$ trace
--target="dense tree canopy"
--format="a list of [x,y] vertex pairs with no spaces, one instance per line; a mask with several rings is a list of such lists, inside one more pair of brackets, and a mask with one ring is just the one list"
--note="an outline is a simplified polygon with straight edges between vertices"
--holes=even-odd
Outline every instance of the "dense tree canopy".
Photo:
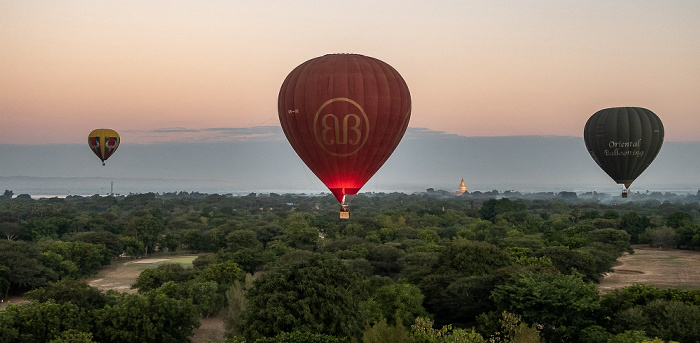
[[[0,298],[26,293],[27,305],[11,305],[0,313],[0,341],[111,342],[150,341],[187,342],[200,317],[226,316],[229,339],[271,341],[377,341],[446,342],[453,340],[472,342],[525,341],[537,333],[551,342],[628,342],[658,339],[692,343],[699,339],[694,327],[700,307],[698,291],[636,285],[599,295],[594,285],[621,255],[632,251],[632,243],[696,250],[700,248],[700,197],[696,195],[634,194],[636,201],[614,202],[597,193],[579,194],[572,192],[532,194],[488,192],[455,196],[442,190],[412,194],[360,194],[353,198],[351,220],[338,219],[336,200],[330,195],[251,194],[238,196],[193,193],[139,194],[116,197],[74,197],[35,200],[6,196],[0,199]],[[134,284],[137,294],[98,291],[81,280],[117,259],[132,259],[155,254],[167,256],[175,252],[199,255],[191,265],[163,264],[143,271]],[[43,329],[29,332],[39,321],[47,321]]]

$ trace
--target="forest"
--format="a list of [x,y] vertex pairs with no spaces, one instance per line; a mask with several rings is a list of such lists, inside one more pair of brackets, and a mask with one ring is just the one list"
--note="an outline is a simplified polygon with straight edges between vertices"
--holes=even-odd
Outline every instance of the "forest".
[[[516,192],[477,192],[460,196],[430,189],[421,193],[361,193],[350,200],[350,219],[339,219],[339,205],[332,195],[277,194],[220,195],[182,192],[34,199],[7,191],[0,199],[0,299],[21,295],[29,302],[8,305],[0,313],[0,342],[189,342],[201,319],[214,316],[224,320],[226,343],[281,342],[584,342],[700,342],[700,289],[659,288],[641,283],[602,294],[595,286],[623,254],[634,253],[632,245],[645,244],[662,249],[700,250],[700,195],[637,194],[620,201],[599,194],[566,192],[524,195]],[[135,292],[103,291],[89,285],[86,280],[114,261],[188,252],[197,255],[191,267],[167,263],[143,271],[132,286]]]

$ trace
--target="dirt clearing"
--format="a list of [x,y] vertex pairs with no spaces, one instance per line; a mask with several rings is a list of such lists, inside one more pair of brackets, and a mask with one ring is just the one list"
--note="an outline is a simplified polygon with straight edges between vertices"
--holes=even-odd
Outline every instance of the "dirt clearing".
[[628,286],[638,283],[650,285],[662,288],[700,289],[700,252],[683,250],[650,248],[646,245],[633,245],[634,254],[626,254],[618,259],[617,265],[613,268],[614,272],[603,277],[598,287],[601,292],[605,293],[611,290]]
[[198,256],[194,255],[180,255],[171,257],[165,256],[161,256],[149,258],[132,260],[113,261],[110,265],[103,267],[94,278],[88,280],[90,285],[104,291],[111,289],[127,293],[136,293],[136,290],[131,288],[131,285],[135,283],[137,277],[144,269],[154,268],[163,263],[177,263],[181,264],[185,267],[192,267],[192,261]]

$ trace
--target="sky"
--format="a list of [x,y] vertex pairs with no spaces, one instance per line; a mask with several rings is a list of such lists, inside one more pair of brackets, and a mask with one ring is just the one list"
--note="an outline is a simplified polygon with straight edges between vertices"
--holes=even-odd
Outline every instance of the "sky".
[[218,141],[255,133],[254,128],[279,124],[276,105],[279,89],[288,72],[306,60],[329,53],[357,53],[381,59],[394,67],[406,80],[414,102],[410,126],[469,137],[482,136],[544,135],[581,137],[586,120],[599,109],[621,106],[642,106],[655,112],[664,123],[667,141],[700,141],[700,0],[501,1],[325,0],[196,0],[90,0],[78,1],[0,0],[0,144],[82,144],[92,128],[111,128],[119,131],[123,143],[186,142]]

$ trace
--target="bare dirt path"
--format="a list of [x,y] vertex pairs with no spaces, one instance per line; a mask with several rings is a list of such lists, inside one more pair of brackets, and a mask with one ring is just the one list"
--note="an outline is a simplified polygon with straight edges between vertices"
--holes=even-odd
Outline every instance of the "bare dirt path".
[[606,275],[598,285],[599,290],[603,293],[619,288],[630,286],[636,283],[651,285],[662,288],[700,289],[700,252],[683,250],[651,248],[646,245],[633,245],[634,254],[626,254],[618,259],[618,264],[613,268],[614,272]]

